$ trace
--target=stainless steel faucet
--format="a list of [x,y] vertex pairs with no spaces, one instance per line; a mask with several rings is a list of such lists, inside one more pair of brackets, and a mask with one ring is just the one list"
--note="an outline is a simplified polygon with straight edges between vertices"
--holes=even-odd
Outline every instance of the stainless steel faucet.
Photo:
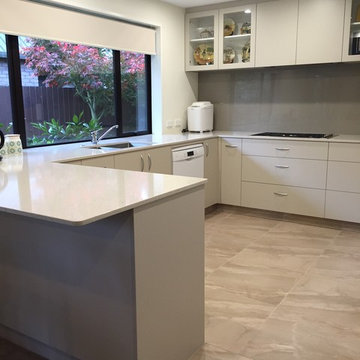
[[98,132],[101,130],[96,130],[91,132],[91,140],[93,144],[97,144],[100,141],[111,131],[115,128],[117,128],[120,126],[118,125],[113,125],[98,138]]

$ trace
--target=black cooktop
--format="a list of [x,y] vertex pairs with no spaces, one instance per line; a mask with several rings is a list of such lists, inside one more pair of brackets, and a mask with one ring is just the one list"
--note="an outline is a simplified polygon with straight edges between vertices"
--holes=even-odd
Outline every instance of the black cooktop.
[[254,134],[251,136],[261,136],[280,137],[300,138],[330,138],[334,135],[333,134],[329,134],[309,133],[295,133],[277,132],[265,132],[261,133]]

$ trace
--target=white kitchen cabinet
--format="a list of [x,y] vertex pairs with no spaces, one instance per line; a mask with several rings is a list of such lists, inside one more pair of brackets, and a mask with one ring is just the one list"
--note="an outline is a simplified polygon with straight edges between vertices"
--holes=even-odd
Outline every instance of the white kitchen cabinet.
[[146,166],[145,171],[153,173],[172,174],[172,164],[171,151],[170,147],[159,147],[161,148],[149,149],[144,151],[145,159],[145,164]]
[[345,162],[329,161],[328,168],[327,185],[327,189],[332,190],[351,192],[360,193],[360,163]]
[[327,179],[326,196],[325,217],[332,219],[342,220],[347,221],[360,222],[360,144],[344,143],[331,143],[329,147],[329,155]]
[[220,180],[221,184],[221,204],[235,205],[240,206],[241,202],[241,165],[242,157],[241,153],[242,145],[242,140],[234,138],[225,138],[221,140],[221,176]]
[[82,165],[87,166],[99,167],[108,168],[114,168],[114,156],[110,155],[106,156],[98,157],[96,157],[85,159],[84,159],[81,161]]
[[114,164],[114,168],[119,169],[137,171],[142,171],[155,173],[172,174],[171,158],[171,154],[170,147],[159,147],[161,148],[150,149],[143,151],[133,151],[115,155]]
[[248,67],[254,67],[255,61],[255,47],[256,25],[256,5],[247,5],[235,8],[221,9],[219,12],[219,69],[241,68]]
[[250,182],[242,182],[242,206],[246,207],[255,208],[302,215],[321,217],[324,216],[325,190],[286,186],[266,184],[261,184]]
[[312,188],[325,189],[326,181],[326,175],[327,161],[296,159],[288,159],[267,157],[255,156],[243,156],[242,161],[242,180],[260,183],[286,185]]
[[332,161],[337,161],[356,162],[360,162],[360,144],[350,143],[330,143],[329,148],[329,160]]
[[296,47],[297,37],[298,15],[298,0],[276,0],[257,4],[256,39],[255,66],[258,67],[287,65],[294,65],[296,60]]
[[204,141],[205,158],[204,160],[205,162],[204,167],[205,177],[209,180],[205,185],[205,207],[208,207],[218,203],[219,201],[219,155],[218,138],[215,138]]
[[242,155],[260,156],[264,156],[286,158],[310,159],[327,160],[328,152],[328,142],[312,141],[281,140],[253,139],[243,139]]
[[[196,13],[186,15],[185,46],[185,56],[186,62],[185,67],[186,71],[193,71],[212,70],[218,68],[218,11],[207,11]],[[174,56],[176,56],[176,44],[174,44]]]
[[360,61],[360,0],[346,0],[345,15],[344,27],[343,50],[343,54],[342,61]]
[[346,221],[355,222],[360,223],[360,193],[354,193],[338,191],[334,191],[326,190],[326,198],[325,217],[331,219]]
[[297,45],[297,51],[296,64],[326,63],[333,62],[340,62],[342,58],[344,23],[345,0],[299,0],[298,30]]
[[72,161],[66,162],[66,164],[81,165],[82,163],[82,161],[80,160],[76,160]]
[[242,171],[242,187],[241,206],[312,216],[324,217],[326,177],[327,171],[328,144],[324,142],[281,140],[251,139],[244,139],[243,144]]

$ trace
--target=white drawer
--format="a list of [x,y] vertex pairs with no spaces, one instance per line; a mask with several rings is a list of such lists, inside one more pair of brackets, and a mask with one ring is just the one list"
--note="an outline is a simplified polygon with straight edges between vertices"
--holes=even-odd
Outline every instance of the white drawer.
[[325,194],[325,190],[309,189],[275,185],[261,184],[246,182],[242,182],[242,206],[282,212],[319,217],[324,217]]
[[330,143],[329,146],[329,160],[340,161],[359,162],[360,164],[360,144],[342,143]]
[[306,187],[313,188],[325,189],[326,181],[326,174],[327,162],[319,160],[290,159],[254,156],[243,156],[242,167],[242,180],[263,183]]
[[356,222],[360,222],[360,194],[351,193],[334,191],[326,191],[326,196],[325,217],[331,219],[347,221]]
[[327,189],[334,190],[360,193],[360,163],[347,162],[343,162],[329,161],[328,166]]
[[328,143],[326,142],[303,141],[281,140],[244,139],[242,152],[246,155],[251,155],[275,157],[310,159],[327,160],[328,152]]

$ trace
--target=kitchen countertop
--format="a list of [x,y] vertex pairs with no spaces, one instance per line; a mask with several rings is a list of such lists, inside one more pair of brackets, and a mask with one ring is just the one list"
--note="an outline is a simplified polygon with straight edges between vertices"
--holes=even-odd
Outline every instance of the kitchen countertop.
[[91,143],[81,143],[44,147],[24,150],[23,155],[5,157],[0,164],[0,211],[29,216],[72,225],[83,225],[139,206],[177,193],[184,190],[199,186],[205,183],[205,179],[185,177],[82,166],[62,164],[63,162],[145,149],[149,147],[170,146],[180,146],[185,142],[201,141],[216,137],[230,137],[260,139],[277,139],[285,140],[360,143],[360,135],[339,135],[329,139],[309,139],[266,137],[253,137],[251,132],[236,132],[219,131],[210,133],[196,134],[162,135],[164,136],[147,135],[138,137],[104,140],[102,144],[131,141],[144,143],[143,147],[138,147],[126,149],[93,149],[85,148]]

